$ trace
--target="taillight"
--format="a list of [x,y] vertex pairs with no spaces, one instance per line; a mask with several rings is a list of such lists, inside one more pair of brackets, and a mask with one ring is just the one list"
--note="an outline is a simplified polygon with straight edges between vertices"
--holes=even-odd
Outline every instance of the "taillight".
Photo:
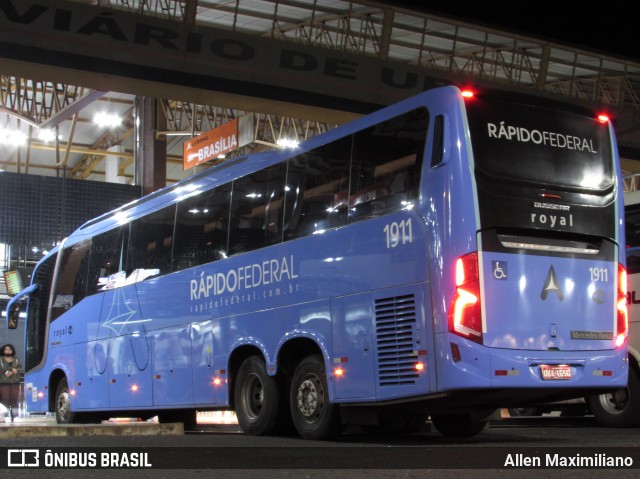
[[627,294],[627,273],[625,268],[620,264],[618,264],[618,290],[617,313],[617,326],[616,347],[622,346],[626,339],[628,332],[628,317]]
[[456,280],[456,291],[448,313],[449,331],[478,343],[482,344],[482,323],[481,312],[480,289],[478,267],[478,256],[475,252],[459,258],[456,262],[455,270]]

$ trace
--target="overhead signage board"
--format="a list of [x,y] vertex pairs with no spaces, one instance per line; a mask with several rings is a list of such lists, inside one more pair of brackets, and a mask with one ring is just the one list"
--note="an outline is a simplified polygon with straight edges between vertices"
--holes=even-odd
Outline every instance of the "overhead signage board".
[[239,144],[238,119],[235,119],[198,136],[185,141],[183,147],[183,154],[184,170],[186,170],[208,161],[215,159],[238,148]]
[[253,142],[254,136],[254,115],[248,114],[230,121],[196,137],[186,140],[183,145],[183,163],[184,171],[203,163],[223,156],[230,152],[247,145]]

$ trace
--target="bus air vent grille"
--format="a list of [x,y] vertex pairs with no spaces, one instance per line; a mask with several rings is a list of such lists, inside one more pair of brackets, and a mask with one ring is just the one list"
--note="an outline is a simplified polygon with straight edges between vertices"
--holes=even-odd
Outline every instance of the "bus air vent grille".
[[415,368],[418,357],[414,340],[414,329],[416,322],[416,303],[414,294],[375,300],[376,330],[376,338],[379,381],[379,386],[393,386],[414,384],[419,376]]

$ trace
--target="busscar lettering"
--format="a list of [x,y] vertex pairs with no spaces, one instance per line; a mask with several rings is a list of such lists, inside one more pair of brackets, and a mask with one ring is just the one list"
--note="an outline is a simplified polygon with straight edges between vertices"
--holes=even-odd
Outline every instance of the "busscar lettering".
[[508,125],[503,121],[497,124],[493,123],[487,123],[488,138],[526,143],[556,148],[565,149],[595,154],[599,153],[594,146],[593,139],[586,138],[555,132],[532,130],[523,127]]

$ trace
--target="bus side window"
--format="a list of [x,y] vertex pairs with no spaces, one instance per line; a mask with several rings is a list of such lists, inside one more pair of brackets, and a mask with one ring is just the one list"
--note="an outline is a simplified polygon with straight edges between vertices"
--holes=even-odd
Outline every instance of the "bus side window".
[[[133,221],[130,226],[129,247],[127,262],[127,276],[136,270],[146,270],[145,278],[171,272],[171,262],[175,213],[175,204]],[[159,271],[153,273],[154,269]]]
[[340,227],[347,223],[347,202],[349,183],[349,161],[353,136],[349,136],[293,158],[289,162],[286,193],[285,240],[292,239],[320,232],[330,228]]
[[420,108],[357,133],[354,138],[351,177],[351,190],[349,200],[350,220],[359,220],[409,208],[418,197],[418,192],[428,125],[428,114],[425,108]]
[[178,206],[176,221],[175,236],[172,264],[172,271],[177,271],[216,261],[227,257],[227,251],[230,201],[231,197],[231,184],[226,184],[182,201]]
[[100,234],[94,237],[92,243],[89,265],[88,295],[94,294],[98,292],[120,286],[114,276],[120,272],[124,273],[126,261],[126,255],[128,235],[128,225],[126,225]]
[[282,241],[284,191],[286,170],[286,161],[234,181],[233,187],[230,216],[229,255],[253,250],[277,243]]
[[91,240],[86,240],[63,249],[61,264],[56,283],[51,316],[51,321],[56,319],[65,312],[81,301],[87,294],[87,288],[89,265],[89,256],[91,244]]

